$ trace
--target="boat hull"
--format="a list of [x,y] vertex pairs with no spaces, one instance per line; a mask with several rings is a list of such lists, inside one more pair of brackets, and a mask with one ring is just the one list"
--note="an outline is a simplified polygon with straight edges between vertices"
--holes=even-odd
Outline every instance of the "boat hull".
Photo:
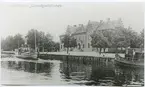
[[131,67],[144,68],[144,63],[136,63],[136,64],[132,62],[123,61],[117,60],[115,60],[115,64],[121,66]]
[[38,54],[28,55],[20,54],[22,55],[16,55],[17,58],[25,59],[30,60],[38,60],[37,55]]

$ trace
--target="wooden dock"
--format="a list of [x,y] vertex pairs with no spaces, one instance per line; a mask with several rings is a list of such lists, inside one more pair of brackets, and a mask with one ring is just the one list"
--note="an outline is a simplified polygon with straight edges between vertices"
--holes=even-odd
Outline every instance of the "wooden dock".
[[80,61],[78,60],[89,61],[96,60],[103,61],[107,61],[114,60],[115,56],[115,54],[101,54],[101,55],[97,53],[89,52],[71,52],[68,54],[65,53],[67,52],[40,52],[39,57],[41,59],[45,59],[45,60],[49,59],[54,60],[69,60],[67,59],[72,60],[76,60]]
[[104,57],[106,58],[101,57],[87,56],[82,56],[68,55],[62,55],[48,54],[40,54],[39,57],[40,59],[49,60],[47,59],[54,60],[72,60],[73,62],[73,60],[77,61],[75,60],[80,61],[80,60],[87,61],[97,60],[100,61],[110,61],[115,59],[113,58],[111,58],[107,57],[109,58]]

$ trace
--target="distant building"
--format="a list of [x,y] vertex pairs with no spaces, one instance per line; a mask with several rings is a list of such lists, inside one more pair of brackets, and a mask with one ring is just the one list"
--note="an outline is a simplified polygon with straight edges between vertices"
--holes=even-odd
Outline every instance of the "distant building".
[[[100,20],[100,22],[94,21],[90,21],[90,19],[87,25],[79,24],[78,26],[76,25],[72,26],[68,25],[66,32],[66,34],[70,34],[71,36],[77,40],[77,48],[73,50],[78,51],[92,51],[91,40],[92,40],[90,35],[94,32],[105,30],[109,30],[116,29],[116,27],[124,27],[124,26],[121,19],[115,20],[110,20],[110,19],[109,17],[106,21]],[[63,45],[64,45],[62,42],[62,37],[63,39],[64,35],[61,35],[60,38],[61,43],[60,44],[60,51],[65,51],[65,49]]]

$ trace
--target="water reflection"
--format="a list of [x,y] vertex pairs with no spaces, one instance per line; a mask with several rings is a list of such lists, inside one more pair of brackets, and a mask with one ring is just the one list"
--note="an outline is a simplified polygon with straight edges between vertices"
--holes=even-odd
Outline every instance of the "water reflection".
[[116,66],[115,68],[115,72],[116,76],[115,74],[115,80],[114,84],[116,85],[129,84],[142,84],[143,86],[144,76],[144,69],[140,68],[138,68],[124,67]]
[[50,73],[51,72],[52,64],[54,63],[45,63],[47,62],[41,63],[26,61],[1,61],[1,65],[3,68],[12,69],[19,71],[19,70],[32,73]]
[[[65,77],[63,77],[68,79],[80,81],[82,80],[84,80],[88,81],[83,84],[88,85],[103,85],[103,82],[105,82],[104,85],[106,82],[106,85],[111,85],[109,84],[109,80],[111,81],[115,74],[114,70],[114,66],[113,66],[112,62],[107,62],[109,63],[103,62],[101,62],[101,63],[97,61],[94,61],[96,60],[90,62],[86,61],[71,61],[67,60],[69,61],[62,61],[64,62],[60,64],[61,73],[65,74]],[[78,83],[76,84],[80,84],[82,83]]]
[[[60,62],[57,61],[59,60],[51,60],[51,63],[50,60],[45,60],[42,62],[39,61],[41,60],[35,61],[9,61],[11,60],[5,61],[1,61],[1,65],[3,69],[4,68],[8,70],[14,70],[21,73],[20,71],[27,72],[32,74],[36,74],[44,77],[38,77],[37,79],[38,83],[43,84],[47,83],[54,84],[59,84],[64,83],[68,85],[69,84],[74,85],[87,85],[106,86],[113,86],[113,85],[117,86],[121,86],[125,84],[139,84],[143,83],[144,77],[143,79],[144,74],[144,70],[143,69],[129,68],[125,67],[121,67],[114,65],[113,61],[105,61],[99,60],[101,61],[95,60],[90,61],[84,60],[72,60],[66,59],[68,60],[63,60]],[[33,80],[36,78],[30,78]],[[28,80],[26,79],[22,81],[24,81]],[[50,82],[53,81],[54,83]],[[19,80],[20,81],[21,83],[21,80]],[[46,78],[47,76],[47,80]]]

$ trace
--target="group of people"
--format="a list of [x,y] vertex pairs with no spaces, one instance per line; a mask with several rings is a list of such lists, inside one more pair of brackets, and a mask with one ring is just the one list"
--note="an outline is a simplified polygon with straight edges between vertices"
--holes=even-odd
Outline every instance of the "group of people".
[[36,51],[33,49],[27,49],[19,48],[18,51],[19,56],[21,53],[29,52],[30,53],[34,53]]

